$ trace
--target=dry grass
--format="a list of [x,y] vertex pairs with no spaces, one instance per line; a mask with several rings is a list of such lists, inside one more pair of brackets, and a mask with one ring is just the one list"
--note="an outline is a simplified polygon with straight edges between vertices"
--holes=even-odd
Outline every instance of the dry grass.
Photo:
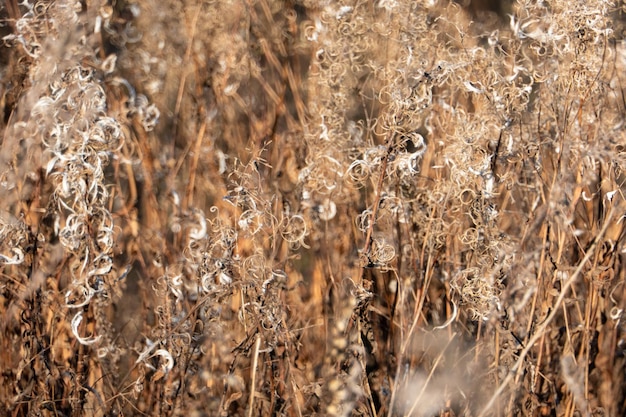
[[0,290],[0,414],[10,416],[433,416],[625,416],[626,330],[621,316],[626,306],[624,216],[626,154],[624,1],[434,1],[116,0],[7,0],[0,8]]

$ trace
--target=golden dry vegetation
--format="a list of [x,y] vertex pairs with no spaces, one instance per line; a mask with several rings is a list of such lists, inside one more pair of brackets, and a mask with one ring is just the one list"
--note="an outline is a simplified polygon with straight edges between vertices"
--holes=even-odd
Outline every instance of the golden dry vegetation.
[[626,415],[625,241],[624,236],[626,161],[626,7],[623,0],[483,1],[417,0],[7,0],[0,5],[0,415],[10,416],[605,416]]

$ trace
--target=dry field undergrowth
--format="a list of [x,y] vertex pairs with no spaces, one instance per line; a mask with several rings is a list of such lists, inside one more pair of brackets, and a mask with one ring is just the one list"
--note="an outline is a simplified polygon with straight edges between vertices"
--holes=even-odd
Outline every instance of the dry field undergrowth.
[[626,308],[624,216],[626,212],[626,49],[623,0],[525,0],[463,4],[448,0],[317,1],[313,0],[6,0],[0,7],[0,416],[626,416]]

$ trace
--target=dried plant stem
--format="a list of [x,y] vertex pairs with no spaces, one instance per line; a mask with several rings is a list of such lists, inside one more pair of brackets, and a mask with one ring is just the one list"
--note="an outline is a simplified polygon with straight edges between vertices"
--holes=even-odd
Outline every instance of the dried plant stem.
[[370,252],[372,240],[372,236],[380,203],[380,199],[382,194],[384,181],[390,156],[393,149],[393,141],[396,135],[391,134],[387,142],[387,151],[384,160],[383,160],[376,188],[374,205],[372,209],[371,220],[368,226],[367,232],[365,240],[365,245],[362,252],[363,256],[365,256],[368,264],[370,263]]
[[[494,365],[495,369],[499,369],[500,365],[500,333],[496,330],[494,340],[494,353],[495,351]],[[501,416],[501,402],[499,397],[496,404],[495,403],[496,409],[496,414]],[[497,372],[495,374],[495,383],[497,387],[499,384],[499,376]]]
[[193,193],[195,186],[195,182],[197,171],[198,163],[200,156],[200,150],[203,138],[206,131],[207,123],[205,119],[201,125],[195,141],[194,152],[192,158],[190,170],[190,176],[185,195],[183,202],[183,209],[187,209],[187,207],[193,204]]
[[397,363],[396,373],[395,377],[396,385],[392,390],[389,408],[388,417],[393,416],[397,392],[401,385],[398,381],[402,371],[402,364],[414,332],[419,322],[426,299],[427,293],[424,289],[429,287],[432,276],[432,258],[429,256],[425,274],[425,280],[423,288],[417,290],[416,297],[419,301],[415,306],[413,317],[410,327],[406,335],[402,335],[402,342]]
[[[366,398],[368,399],[369,409],[372,417],[377,417],[376,407],[375,407],[372,395],[372,391],[371,388],[366,370],[366,364],[362,356],[359,356],[359,362],[360,362],[363,384],[364,389]],[[361,321],[358,319],[358,332],[361,333],[362,331],[361,325]],[[364,350],[365,349],[361,338],[359,338],[360,348]]]
[[524,348],[521,352],[516,362],[509,373],[500,384],[488,402],[477,417],[483,417],[489,414],[495,402],[521,369],[526,357],[539,339],[543,337],[548,327],[560,312],[560,308],[570,288],[581,274],[585,266],[590,260],[612,221],[615,211],[613,207],[607,216],[602,228],[598,233],[593,243],[589,248],[583,259],[579,262],[578,266],[572,275],[563,283],[561,292],[559,294],[550,313],[543,322],[539,326],[534,334],[529,340]]
[[457,333],[452,334],[447,343],[435,360],[426,381],[424,381],[422,388],[416,398],[413,402],[412,407],[406,415],[410,416],[414,415],[415,409],[422,398],[434,373],[442,359],[447,349],[450,345],[454,339]]
[[184,92],[189,70],[187,68],[190,61],[197,29],[198,19],[201,14],[202,3],[199,3],[191,24],[191,30],[187,47],[185,52],[183,64],[183,69],[179,83],[177,95],[175,104],[173,122],[173,134],[171,144],[172,144],[171,155],[174,156],[175,145],[178,132],[178,125],[180,118],[180,113]]
[[255,396],[256,389],[255,388],[256,374],[257,370],[260,347],[261,339],[261,335],[257,334],[254,348],[253,353],[253,360],[251,372],[250,391],[249,402],[248,417],[253,417],[253,408]]

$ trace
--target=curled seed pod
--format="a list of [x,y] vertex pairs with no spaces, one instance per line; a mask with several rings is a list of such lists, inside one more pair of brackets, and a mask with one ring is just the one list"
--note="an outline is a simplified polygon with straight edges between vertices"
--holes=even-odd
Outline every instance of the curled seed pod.
[[306,222],[303,216],[299,215],[294,215],[285,219],[283,227],[281,229],[281,233],[284,239],[289,243],[298,247],[302,246],[307,247],[304,243],[304,238],[308,235],[308,231]]
[[394,259],[396,254],[393,246],[381,240],[375,239],[372,244],[372,247],[370,257],[372,262],[376,264],[382,265],[386,265]]
[[369,177],[371,173],[371,170],[368,163],[364,160],[357,160],[352,162],[348,168],[346,174],[347,172],[348,177],[352,183],[361,187],[365,186],[365,182]]

